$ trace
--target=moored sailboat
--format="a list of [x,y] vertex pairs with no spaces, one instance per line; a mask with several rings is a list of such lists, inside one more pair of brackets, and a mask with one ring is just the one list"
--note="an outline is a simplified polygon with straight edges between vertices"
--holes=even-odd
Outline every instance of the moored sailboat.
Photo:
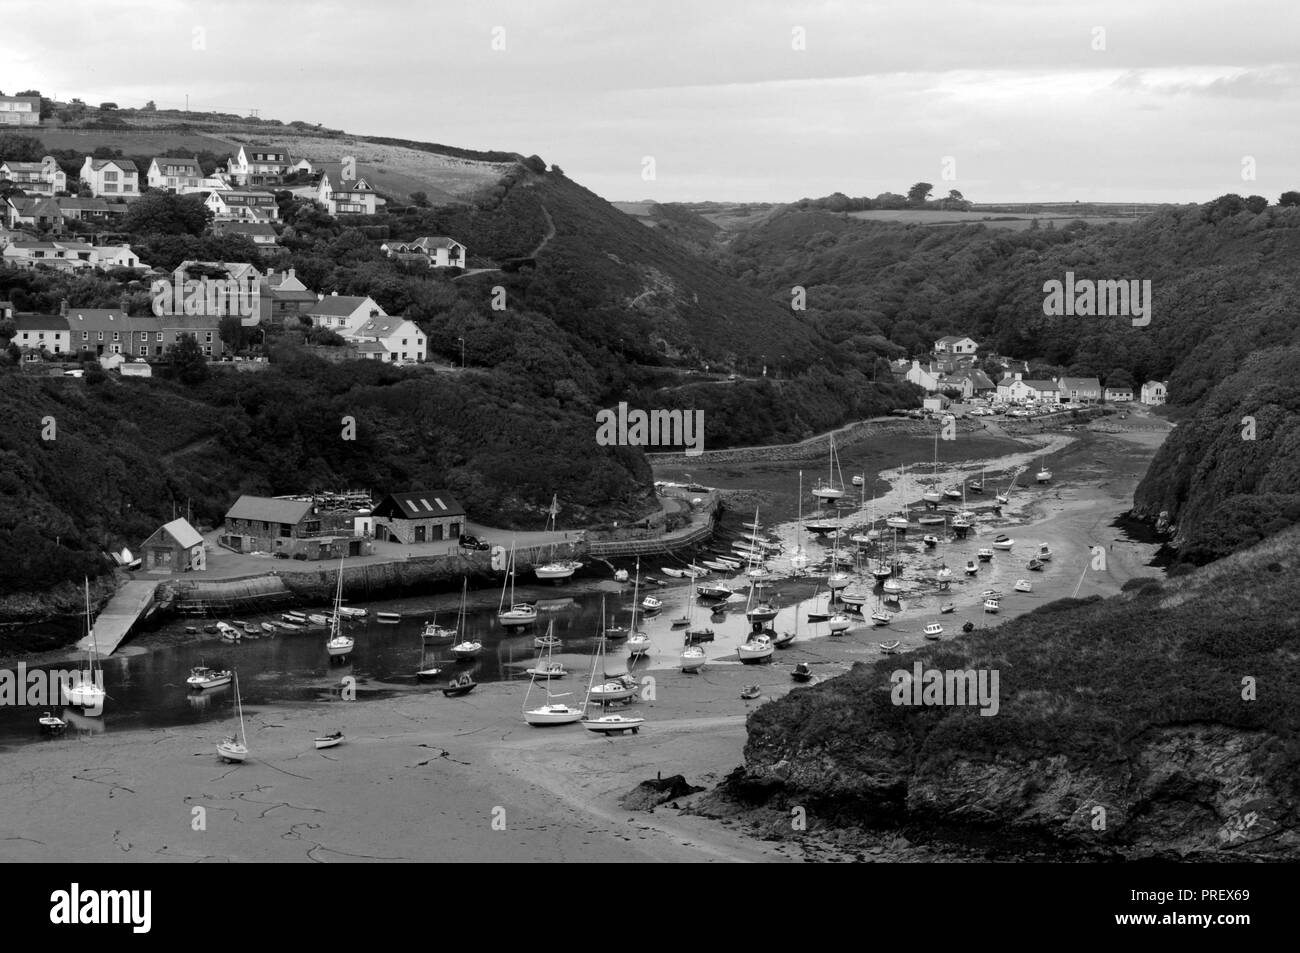
[[236,706],[239,718],[240,732],[239,737],[229,736],[216,746],[219,758],[223,761],[231,763],[241,763],[245,761],[249,753],[246,741],[246,736],[242,711],[242,701],[238,686],[237,672],[234,676],[234,687]]

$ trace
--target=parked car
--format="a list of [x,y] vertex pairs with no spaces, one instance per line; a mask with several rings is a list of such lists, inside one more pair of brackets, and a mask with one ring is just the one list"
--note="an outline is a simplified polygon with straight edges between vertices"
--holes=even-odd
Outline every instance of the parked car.
[[471,534],[462,534],[459,538],[459,544],[461,548],[477,551],[487,551],[491,549],[490,544]]

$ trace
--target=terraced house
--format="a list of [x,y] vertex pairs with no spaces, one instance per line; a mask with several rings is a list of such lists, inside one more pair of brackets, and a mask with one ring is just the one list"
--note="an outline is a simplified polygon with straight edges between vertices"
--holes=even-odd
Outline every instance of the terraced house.
[[94,197],[132,199],[139,196],[139,179],[137,167],[133,161],[122,159],[96,159],[87,155],[81,169],[80,180],[88,186]]
[[66,318],[56,315],[21,315],[13,318],[16,330],[13,341],[24,354],[38,355],[43,351],[52,354],[67,354],[70,349],[70,332]]

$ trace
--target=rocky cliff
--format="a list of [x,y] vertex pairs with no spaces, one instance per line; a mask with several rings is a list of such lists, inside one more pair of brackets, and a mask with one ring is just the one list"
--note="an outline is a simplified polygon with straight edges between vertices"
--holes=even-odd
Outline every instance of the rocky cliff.
[[[1300,584],[1299,530],[1292,530],[1230,558],[1163,583],[1146,580],[1112,600],[1061,600],[989,632],[856,666],[850,672],[763,706],[750,715],[745,761],[717,792],[706,812],[745,812],[766,823],[769,834],[806,837],[790,819],[802,807],[808,829],[860,847],[895,837],[947,856],[1093,858],[1300,859],[1300,714]],[[894,672],[912,673],[917,662],[925,669],[999,673],[996,714],[984,716],[976,705],[897,705]]]

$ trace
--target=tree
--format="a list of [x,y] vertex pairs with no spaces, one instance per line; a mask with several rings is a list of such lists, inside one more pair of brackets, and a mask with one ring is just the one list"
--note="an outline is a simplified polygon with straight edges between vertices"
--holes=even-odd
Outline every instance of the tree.
[[933,189],[933,184],[925,182],[918,182],[911,187],[908,191],[907,196],[908,201],[913,204],[919,205],[923,204],[931,196]]
[[1277,204],[1284,207],[1293,207],[1300,206],[1300,191],[1286,191],[1281,194]]
[[1250,195],[1245,199],[1245,203],[1247,210],[1254,214],[1259,214],[1267,208],[1268,202],[1266,198],[1258,195]]
[[6,161],[39,162],[46,154],[45,146],[40,140],[33,136],[23,134],[7,133],[0,133],[0,158]]
[[1134,381],[1130,372],[1124,368],[1114,368],[1106,377],[1105,383],[1108,388],[1134,388]]
[[198,236],[204,232],[212,218],[212,214],[196,196],[180,196],[165,192],[152,192],[142,196],[133,203],[122,220],[122,229],[133,234],[190,235]]
[[413,205],[423,208],[430,208],[430,202],[427,194],[423,191],[417,191],[410,194],[410,200]]
[[157,110],[156,104],[152,99],[143,106],[141,111],[145,111],[152,112]]
[[220,339],[227,349],[234,352],[242,351],[246,345],[247,335],[247,329],[243,326],[241,318],[237,315],[225,315],[220,320],[218,326],[218,332]]
[[202,383],[209,378],[210,372],[205,355],[193,334],[185,333],[180,336],[178,342],[168,347],[165,358],[172,366],[180,380],[184,383],[191,386]]
[[964,195],[958,190],[949,190],[948,197],[950,201],[957,202],[964,202]]
[[118,104],[111,102],[102,102],[99,108],[104,111],[112,111],[118,109]]

